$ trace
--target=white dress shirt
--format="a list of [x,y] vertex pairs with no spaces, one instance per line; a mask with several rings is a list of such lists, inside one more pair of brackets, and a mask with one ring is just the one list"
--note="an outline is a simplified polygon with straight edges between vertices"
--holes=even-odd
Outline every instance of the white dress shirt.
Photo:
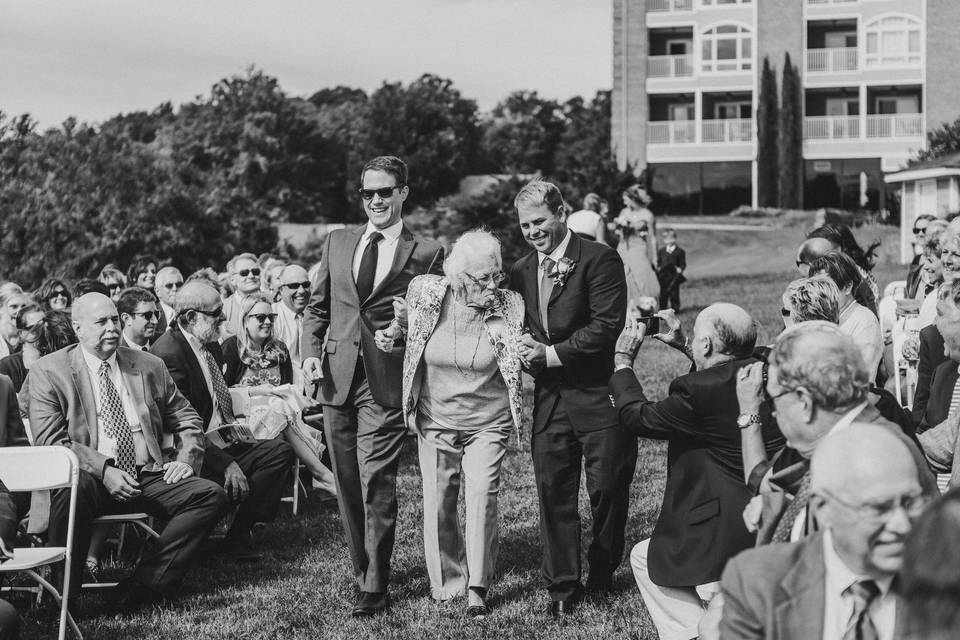
[[[853,618],[854,606],[854,596],[845,592],[848,587],[861,580],[868,579],[851,571],[835,551],[830,530],[824,530],[823,546],[825,569],[825,597],[823,633],[822,640],[842,640],[845,632],[856,622]],[[880,590],[880,594],[873,600],[868,609],[868,613],[877,631],[879,640],[893,640],[896,620],[896,595],[891,592],[892,576],[881,580],[874,580]]]
[[398,242],[403,226],[402,219],[385,229],[378,229],[369,222],[357,247],[353,262],[353,272],[354,280],[358,280],[361,259],[364,251],[369,242],[370,235],[375,232],[380,232],[384,237],[378,244],[378,258],[373,285],[375,289],[384,280],[392,266]]
[[204,346],[195,336],[185,329],[181,329],[188,342],[194,354],[199,362],[209,394],[212,400],[213,408],[210,421],[207,427],[208,431],[217,428],[222,423],[217,396],[213,385],[210,371],[207,363],[205,353],[200,349]]
[[[136,460],[136,465],[145,465],[150,461],[150,457],[143,434],[142,429],[133,399],[123,379],[117,361],[116,352],[106,360],[110,367],[110,377],[119,394],[125,417],[132,431]],[[100,422],[101,412],[100,369],[104,361],[80,347],[85,362],[93,391],[95,402],[97,418],[97,433],[98,439],[97,448],[98,452],[110,458],[116,458],[116,442],[115,438],[108,436],[104,427]]]
[[274,326],[274,336],[286,345],[293,365],[293,384],[299,386],[302,382],[300,343],[302,332],[303,312],[297,313],[282,300],[273,304],[273,309],[277,316]]
[[[543,262],[548,256],[556,263],[564,256],[570,241],[572,234],[568,227],[566,235],[559,245],[549,254],[538,252],[538,301],[540,297],[543,275]],[[557,355],[555,347],[549,344],[546,348],[546,355],[547,367],[561,367],[562,363]],[[544,327],[546,333],[549,333],[547,327]]]

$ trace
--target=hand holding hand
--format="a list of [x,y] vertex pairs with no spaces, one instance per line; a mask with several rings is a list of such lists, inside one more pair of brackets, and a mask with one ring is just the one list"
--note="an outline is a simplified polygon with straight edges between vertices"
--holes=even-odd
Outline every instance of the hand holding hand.
[[323,378],[323,376],[320,359],[316,357],[309,357],[304,359],[301,367],[304,375],[304,379],[309,382],[315,382]]
[[403,332],[399,325],[398,321],[396,318],[387,328],[378,330],[374,334],[375,343],[378,348],[385,353],[396,354],[403,352]]
[[760,406],[765,399],[766,395],[763,374],[764,363],[755,362],[740,369],[737,373],[737,382],[736,389],[740,414],[759,413]]
[[521,339],[520,353],[523,365],[531,374],[535,374],[546,367],[546,345],[535,341],[530,334],[524,334]]
[[228,496],[233,500],[240,502],[246,499],[249,492],[249,486],[247,478],[236,462],[231,462],[224,471],[224,488]]
[[686,337],[683,331],[680,320],[676,313],[673,309],[664,309],[656,313],[655,316],[661,319],[661,332],[653,335],[653,338],[658,340],[676,349],[683,350],[686,344]]
[[189,477],[194,474],[193,468],[187,463],[179,461],[173,461],[163,464],[164,474],[163,479],[168,484],[175,484],[181,480]]
[[110,495],[116,500],[120,502],[126,502],[142,494],[138,482],[134,477],[118,468],[113,466],[106,466],[104,470],[102,482]]

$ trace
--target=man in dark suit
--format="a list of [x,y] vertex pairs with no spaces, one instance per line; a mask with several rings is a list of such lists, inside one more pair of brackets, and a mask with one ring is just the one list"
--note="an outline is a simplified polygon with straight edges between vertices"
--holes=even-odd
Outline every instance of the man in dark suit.
[[617,427],[617,414],[611,403],[606,385],[613,368],[614,344],[624,324],[627,294],[623,264],[617,253],[605,245],[582,239],[568,230],[562,193],[551,183],[535,180],[524,187],[515,198],[520,228],[527,243],[535,250],[515,263],[510,273],[510,287],[524,296],[528,331],[521,355],[529,372],[535,377],[532,454],[540,506],[540,524],[544,550],[542,569],[551,600],[548,613],[556,617],[572,613],[581,591],[580,520],[578,510],[581,464],[584,468],[593,521],[593,539],[587,555],[590,567],[587,588],[592,591],[606,591],[612,586],[613,574],[622,559],[629,490],[637,455],[637,441]]
[[122,291],[116,303],[121,322],[122,329],[120,346],[146,351],[151,343],[158,334],[157,330],[160,313],[153,293],[140,287],[130,287]]
[[[672,381],[667,399],[656,402],[647,398],[633,369],[633,361],[644,339],[645,325],[639,320],[631,320],[617,344],[614,373],[609,383],[624,430],[635,436],[668,441],[667,481],[660,513],[651,538],[636,544],[631,554],[631,563],[640,592],[661,638],[693,638],[705,606],[714,595],[726,560],[754,543],[742,520],[741,515],[751,496],[745,484],[739,427],[741,422],[766,423],[762,437],[772,452],[784,442],[771,419],[761,420],[760,412],[740,418],[736,390],[738,371],[755,360],[756,327],[750,315],[737,305],[718,303],[707,308],[696,318],[693,337],[687,348],[696,370]],[[662,338],[671,345],[676,338]]]
[[381,156],[369,161],[361,171],[359,191],[369,223],[359,228],[332,231],[327,237],[311,300],[304,313],[301,351],[305,381],[319,383],[319,400],[324,410],[324,428],[337,485],[339,506],[360,594],[351,614],[355,617],[370,616],[389,608],[388,585],[397,511],[396,474],[405,430],[401,412],[402,353],[388,354],[377,349],[373,333],[388,326],[394,316],[393,298],[405,296],[410,279],[426,273],[441,273],[444,251],[437,241],[414,236],[401,221],[402,206],[409,193],[406,165],[397,157]]
[[[905,638],[901,602],[892,586],[902,564],[903,545],[905,537],[929,500],[922,492],[915,464],[903,440],[890,430],[874,424],[856,423],[828,436],[814,453],[811,465],[811,506],[824,531],[794,544],[769,545],[740,554],[728,563],[721,581],[723,608],[718,637],[742,640],[790,640],[813,638]],[[717,637],[706,633],[703,638]]]
[[919,340],[917,374],[917,381],[911,411],[911,416],[920,433],[931,426],[930,422],[923,419],[931,393],[931,385],[934,371],[942,364],[949,361],[949,357],[945,353],[943,337],[935,323],[922,328],[919,334]]
[[[92,532],[92,521],[100,515],[129,511],[142,511],[169,519],[157,542],[155,551],[141,561],[132,578],[117,589],[118,607],[130,607],[177,594],[179,585],[197,550],[226,508],[227,500],[221,487],[197,476],[205,452],[200,418],[178,390],[162,362],[154,356],[118,346],[120,335],[119,317],[113,302],[103,294],[91,293],[76,299],[72,310],[74,327],[80,343],[39,359],[30,369],[30,426],[36,444],[68,446],[79,459],[80,469],[75,521],[73,558],[84,559]],[[52,497],[50,539],[53,544],[66,544],[70,490],[57,490]],[[78,595],[83,562],[74,561],[71,583]]]
[[[200,416],[205,433],[223,424],[235,423],[231,400],[223,375],[222,353],[216,340],[220,326],[225,320],[219,293],[210,285],[200,280],[184,284],[175,301],[176,323],[151,346],[151,352],[163,360],[177,386]],[[222,485],[231,499],[238,504],[237,512],[225,541],[225,550],[244,560],[257,559],[251,537],[251,526],[259,522],[270,522],[275,518],[294,456],[291,447],[281,439],[258,441],[255,445],[239,442],[223,448],[219,447],[208,438],[201,475]]]

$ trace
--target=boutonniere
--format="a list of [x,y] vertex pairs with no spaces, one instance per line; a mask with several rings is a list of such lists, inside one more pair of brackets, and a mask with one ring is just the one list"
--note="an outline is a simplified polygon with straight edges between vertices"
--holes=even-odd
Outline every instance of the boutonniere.
[[563,257],[555,263],[548,275],[553,279],[554,286],[563,287],[570,275],[575,269],[577,263],[567,257]]

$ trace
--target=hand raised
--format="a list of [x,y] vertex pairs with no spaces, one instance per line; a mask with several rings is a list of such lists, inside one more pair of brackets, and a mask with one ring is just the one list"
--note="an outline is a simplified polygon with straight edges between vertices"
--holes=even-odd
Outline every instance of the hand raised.
[[765,399],[766,395],[763,374],[764,363],[755,362],[740,369],[737,373],[737,380],[736,391],[741,414],[754,413],[759,413],[760,406]]
[[623,330],[617,340],[615,348],[618,355],[628,355],[631,361],[635,358],[644,340],[646,329],[646,325],[639,318],[636,317],[628,319]]
[[664,309],[656,313],[655,316],[661,319],[661,332],[653,335],[653,338],[658,340],[674,348],[682,350],[685,346],[686,340],[679,317],[673,309]]

